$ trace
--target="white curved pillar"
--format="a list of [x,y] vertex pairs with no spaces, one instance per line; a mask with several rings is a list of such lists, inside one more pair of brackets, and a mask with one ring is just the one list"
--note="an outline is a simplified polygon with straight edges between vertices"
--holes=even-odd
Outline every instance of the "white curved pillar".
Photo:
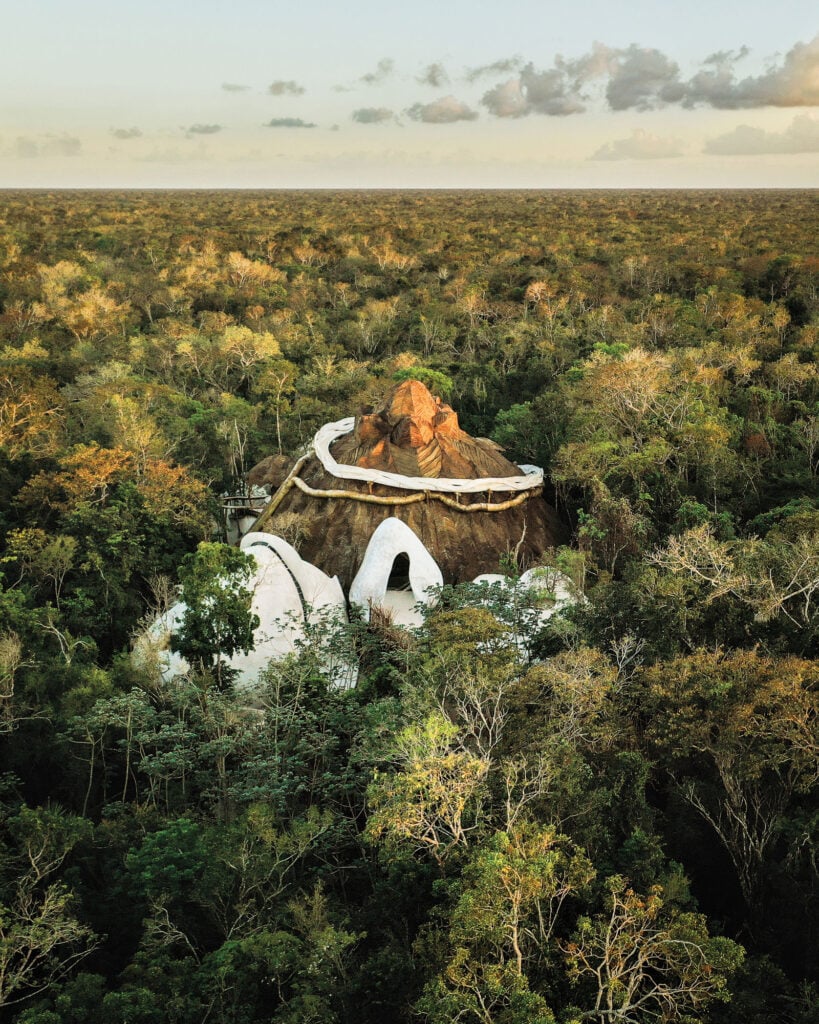
[[[400,625],[419,625],[423,618],[413,609],[415,604],[429,605],[435,597],[430,592],[443,586],[443,576],[436,562],[418,537],[408,525],[396,518],[390,517],[382,522],[372,534],[361,565],[350,587],[350,603],[359,607],[368,621],[371,606],[379,606],[393,612],[393,621]],[[412,602],[406,592],[388,591],[388,584],[395,557],[405,554],[409,562],[409,577]]]

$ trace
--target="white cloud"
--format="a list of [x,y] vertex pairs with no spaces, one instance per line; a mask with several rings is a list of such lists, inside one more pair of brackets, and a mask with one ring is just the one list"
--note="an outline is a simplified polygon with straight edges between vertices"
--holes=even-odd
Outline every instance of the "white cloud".
[[509,117],[519,117],[529,113],[529,106],[519,78],[514,78],[497,85],[485,93],[480,102],[495,116],[504,118]]
[[265,123],[264,127],[279,128],[314,128],[318,126],[315,123],[306,121],[300,117],[283,117],[273,118],[268,122]]
[[483,78],[495,75],[513,73],[519,71],[523,64],[522,59],[516,55],[515,57],[500,59],[491,63],[473,67],[466,70],[465,77],[467,81],[471,83]]
[[749,52],[744,48],[738,53],[717,53],[706,60],[704,68],[685,85],[684,106],[692,106],[701,103],[721,109],[755,108],[767,106],[792,107],[819,105],[819,34],[808,42],[795,44],[786,55],[781,65],[772,67],[763,75],[736,80],[734,76],[734,65]]
[[584,97],[572,75],[569,67],[563,67],[559,65],[554,68],[539,72],[534,69],[533,65],[529,64],[521,72],[520,81],[529,111],[554,116],[564,116],[585,111]]
[[612,110],[636,109],[645,110],[667,102],[679,101],[682,97],[678,65],[656,49],[647,49],[633,45],[624,50],[610,51],[611,61],[606,96]]
[[630,137],[609,142],[599,148],[589,159],[606,161],[663,159],[679,157],[683,155],[682,148],[680,141],[672,138],[662,138],[639,129],[634,131]]
[[449,95],[427,104],[416,103],[405,112],[413,120],[429,123],[440,124],[475,120],[479,115],[467,105],[452,95]]
[[393,74],[395,65],[393,60],[389,58],[383,58],[378,63],[375,71],[361,76],[360,81],[367,85],[375,85],[380,84],[387,80]]
[[418,76],[416,80],[421,84],[430,86],[434,88],[439,88],[449,83],[449,77],[444,65],[440,62],[433,62],[426,66],[422,74]]
[[807,113],[796,116],[788,127],[781,132],[768,131],[745,124],[739,125],[732,131],[708,140],[705,144],[703,151],[710,155],[746,155],[819,153],[819,117]]
[[632,45],[622,48],[612,48],[597,42],[588,53],[572,60],[557,56],[550,67],[539,69],[531,62],[521,68],[516,58],[473,69],[466,74],[471,82],[493,69],[502,72],[517,64],[518,75],[487,90],[480,102],[497,117],[516,117],[536,113],[555,116],[583,113],[594,96],[593,83],[603,81],[605,98],[610,110],[649,110],[673,105],[688,108],[707,106],[717,109],[746,109],[770,106],[788,107],[819,106],[819,39],[818,35],[810,41],[796,43],[779,63],[773,64],[764,74],[737,78],[736,66],[749,55],[748,48],[715,53],[704,59],[699,70],[687,80],[681,77],[679,65],[660,50]]

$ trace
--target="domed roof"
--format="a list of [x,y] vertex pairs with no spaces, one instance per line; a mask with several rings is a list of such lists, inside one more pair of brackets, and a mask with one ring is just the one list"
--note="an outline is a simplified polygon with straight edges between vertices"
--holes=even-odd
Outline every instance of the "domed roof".
[[500,558],[515,555],[522,569],[537,563],[545,551],[568,538],[555,510],[542,498],[543,473],[535,467],[518,467],[503,456],[499,446],[486,438],[473,438],[460,428],[456,413],[418,381],[409,380],[392,388],[378,411],[370,409],[319,429],[311,448],[284,478],[276,460],[266,459],[251,471],[249,482],[278,488],[253,529],[292,535],[300,556],[348,588],[366,553],[370,539],[384,519],[397,518],[411,529],[439,565],[446,584],[470,580],[482,573],[497,571]]

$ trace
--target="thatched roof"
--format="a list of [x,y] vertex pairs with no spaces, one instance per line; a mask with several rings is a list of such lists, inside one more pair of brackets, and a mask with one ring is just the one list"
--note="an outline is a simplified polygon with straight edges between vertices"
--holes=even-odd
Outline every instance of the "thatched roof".
[[422,382],[410,380],[399,385],[389,394],[382,409],[374,413],[363,413],[357,417],[354,431],[336,443],[332,452],[337,462],[414,477],[475,479],[485,477],[519,476],[520,470],[505,458],[499,445],[489,439],[472,437],[460,428],[457,415],[451,407],[430,393]]
[[[546,549],[564,541],[566,533],[555,512],[540,496],[540,478],[520,485],[522,470],[504,457],[498,445],[488,439],[474,438],[460,429],[456,413],[417,381],[407,381],[393,388],[379,411],[366,410],[356,417],[354,428],[331,445],[331,457],[338,465],[334,476],[314,453],[299,462],[295,480],[285,480],[260,528],[275,533],[285,530],[303,558],[330,575],[337,575],[347,589],[362,561],[372,533],[383,520],[393,515],[402,520],[415,532],[439,564],[446,582],[461,582],[498,569],[500,557],[516,551],[522,568],[536,563]],[[283,482],[280,460],[267,459],[250,471],[249,482],[277,487]],[[476,481],[487,478],[487,489],[448,495],[434,492],[450,480]],[[339,479],[343,465],[378,472],[378,481]],[[430,480],[429,492],[416,480],[413,488],[402,489],[399,479],[387,485],[383,473]]]

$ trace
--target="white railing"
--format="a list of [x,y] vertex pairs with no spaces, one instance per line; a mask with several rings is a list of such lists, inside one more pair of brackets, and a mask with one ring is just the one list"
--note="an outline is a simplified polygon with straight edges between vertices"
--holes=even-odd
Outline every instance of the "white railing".
[[523,475],[499,478],[486,477],[474,479],[419,477],[409,477],[394,473],[338,463],[329,452],[331,444],[354,429],[355,417],[348,417],[334,423],[326,424],[316,434],[313,441],[313,447],[317,457],[326,471],[336,478],[374,483],[405,490],[456,493],[471,493],[509,491],[527,491],[543,484],[543,469],[529,465],[520,465]]

